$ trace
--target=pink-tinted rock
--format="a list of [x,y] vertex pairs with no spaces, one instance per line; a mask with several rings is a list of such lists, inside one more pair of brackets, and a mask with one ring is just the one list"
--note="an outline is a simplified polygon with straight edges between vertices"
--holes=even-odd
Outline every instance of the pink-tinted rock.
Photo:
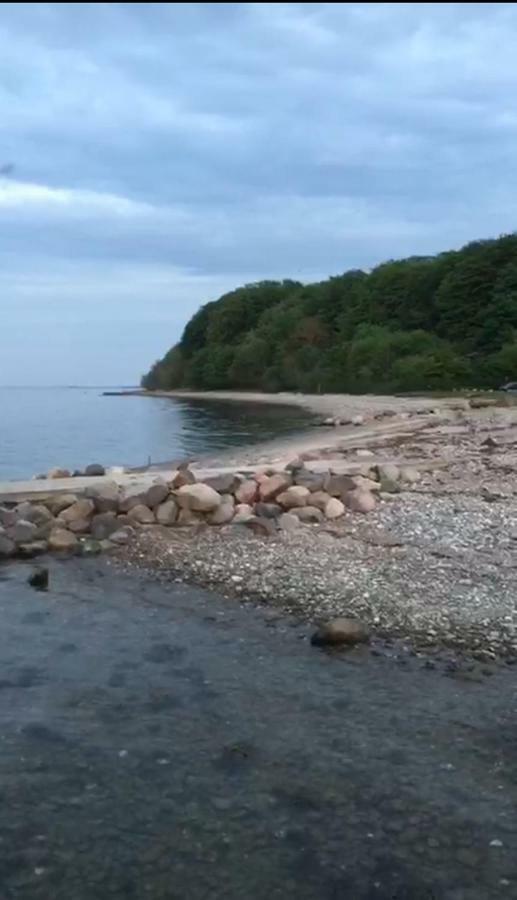
[[235,497],[238,504],[246,504],[250,505],[254,503],[258,496],[258,485],[256,481],[251,479],[247,479],[238,486],[235,491]]
[[259,484],[259,491],[260,499],[267,502],[270,501],[275,500],[278,495],[285,491],[291,486],[292,482],[291,476],[286,473],[279,473],[268,477]]

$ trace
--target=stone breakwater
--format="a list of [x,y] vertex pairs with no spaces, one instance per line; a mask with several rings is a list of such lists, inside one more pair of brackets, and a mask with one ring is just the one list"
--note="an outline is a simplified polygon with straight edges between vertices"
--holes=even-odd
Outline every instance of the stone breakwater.
[[[191,528],[195,526],[241,526],[266,537],[281,531],[291,532],[309,525],[339,520],[347,510],[364,516],[375,509],[379,499],[419,480],[420,474],[416,468],[398,466],[388,463],[374,463],[371,451],[364,450],[364,457],[353,466],[350,472],[338,471],[329,464],[323,469],[308,468],[302,460],[287,464],[282,471],[224,472],[199,480],[188,466],[179,469],[168,479],[158,476],[149,481],[123,484],[103,478],[75,493],[51,492],[34,499],[5,501],[0,507],[0,559],[15,557],[31,558],[49,551],[66,554],[92,555],[128,544],[138,532],[155,528]],[[56,469],[52,478],[60,478]]]

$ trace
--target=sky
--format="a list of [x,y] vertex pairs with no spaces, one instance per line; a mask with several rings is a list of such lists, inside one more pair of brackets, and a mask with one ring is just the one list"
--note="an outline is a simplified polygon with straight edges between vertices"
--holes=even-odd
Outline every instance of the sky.
[[43,4],[1,4],[0,39],[0,384],[131,384],[178,339],[187,320],[200,305],[245,282],[286,277],[309,282],[353,268],[369,268],[389,258],[431,253],[514,230],[517,223],[517,4]]

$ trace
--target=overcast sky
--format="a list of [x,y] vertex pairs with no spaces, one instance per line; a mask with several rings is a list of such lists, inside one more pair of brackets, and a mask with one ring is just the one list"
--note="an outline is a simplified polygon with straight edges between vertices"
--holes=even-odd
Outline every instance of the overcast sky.
[[0,383],[130,384],[175,341],[193,310],[242,282],[286,276],[308,281],[404,255],[430,253],[517,228],[517,4],[112,4],[2,4],[0,20],[0,166],[12,163],[15,169],[0,178]]

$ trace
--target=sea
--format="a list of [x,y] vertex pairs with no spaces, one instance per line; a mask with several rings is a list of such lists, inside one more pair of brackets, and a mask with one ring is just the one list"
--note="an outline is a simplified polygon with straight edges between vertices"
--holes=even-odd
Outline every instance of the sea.
[[94,387],[0,387],[0,480],[30,478],[57,466],[79,471],[90,463],[138,467],[206,456],[292,434],[308,427],[312,417],[296,407],[222,401],[194,401],[183,399],[137,396],[105,396],[104,391],[120,390],[118,386]]

